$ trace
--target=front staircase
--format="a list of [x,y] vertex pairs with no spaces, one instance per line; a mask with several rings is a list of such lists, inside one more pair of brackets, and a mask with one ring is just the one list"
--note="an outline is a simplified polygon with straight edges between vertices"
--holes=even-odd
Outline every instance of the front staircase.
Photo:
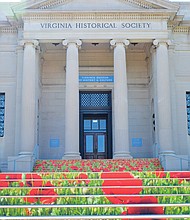
[[72,164],[73,171],[62,172],[56,172],[46,171],[35,173],[0,173],[0,219],[89,219],[113,219],[117,220],[122,219],[126,220],[131,219],[190,219],[190,172],[174,172],[154,171],[114,171],[110,169],[109,171],[87,172],[79,171]]

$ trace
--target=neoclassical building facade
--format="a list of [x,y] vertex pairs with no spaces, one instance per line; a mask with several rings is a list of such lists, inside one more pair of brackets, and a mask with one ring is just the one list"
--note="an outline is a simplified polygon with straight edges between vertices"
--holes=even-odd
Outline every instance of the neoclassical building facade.
[[190,143],[189,139],[190,127],[190,3],[175,3],[164,0],[95,0],[91,1],[83,0],[32,0],[13,4],[0,3],[1,14],[0,19],[0,146],[0,156],[1,170],[8,170],[10,161],[33,153],[38,145],[40,159],[85,159],[150,158],[162,155],[166,156],[172,165],[178,163],[176,158],[182,157],[187,159],[190,154]]

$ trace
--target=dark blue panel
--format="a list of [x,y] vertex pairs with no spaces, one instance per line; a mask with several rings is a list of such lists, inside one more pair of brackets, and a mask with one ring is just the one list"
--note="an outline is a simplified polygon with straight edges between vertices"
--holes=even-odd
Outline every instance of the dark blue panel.
[[0,93],[0,137],[4,137],[4,126],[5,112],[5,93]]
[[142,144],[142,138],[132,138],[132,147],[142,147],[143,142]]
[[58,148],[60,145],[60,140],[58,139],[50,139],[50,148]]
[[188,131],[188,135],[190,135],[190,92],[186,92],[186,100],[187,114],[187,119]]

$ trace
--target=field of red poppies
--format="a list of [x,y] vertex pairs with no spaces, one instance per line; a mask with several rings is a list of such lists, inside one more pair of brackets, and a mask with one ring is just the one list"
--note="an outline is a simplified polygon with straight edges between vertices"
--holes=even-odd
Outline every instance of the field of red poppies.
[[44,172],[48,171],[53,172],[100,172],[127,171],[158,171],[163,170],[159,160],[156,158],[149,158],[151,159],[145,158],[147,159],[126,159],[128,160],[123,159],[113,160],[114,159],[108,160],[38,160],[34,168],[34,172]]
[[[126,215],[126,220],[128,215],[137,215],[152,214],[157,215],[168,214],[173,215],[190,213],[190,205],[179,206],[179,204],[190,204],[190,172],[173,172],[155,171],[147,172],[143,171],[109,172],[57,172],[35,173],[0,173],[0,216],[47,216],[92,215]],[[1,208],[5,205],[15,205],[16,203],[20,208]],[[151,206],[146,207],[142,204],[158,204],[152,208]],[[37,208],[35,205],[46,205],[46,207]],[[167,206],[167,204],[177,204],[174,206]],[[113,206],[109,206],[111,203]]]

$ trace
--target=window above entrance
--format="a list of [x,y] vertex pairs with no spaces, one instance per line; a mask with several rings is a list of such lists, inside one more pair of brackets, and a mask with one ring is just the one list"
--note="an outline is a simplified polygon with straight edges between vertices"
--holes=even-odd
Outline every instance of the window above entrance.
[[97,131],[95,132],[101,131],[99,132],[106,131],[106,119],[85,119],[84,122],[84,131],[86,132]]
[[111,92],[81,92],[80,95],[80,107],[81,109],[86,108],[111,108]]

